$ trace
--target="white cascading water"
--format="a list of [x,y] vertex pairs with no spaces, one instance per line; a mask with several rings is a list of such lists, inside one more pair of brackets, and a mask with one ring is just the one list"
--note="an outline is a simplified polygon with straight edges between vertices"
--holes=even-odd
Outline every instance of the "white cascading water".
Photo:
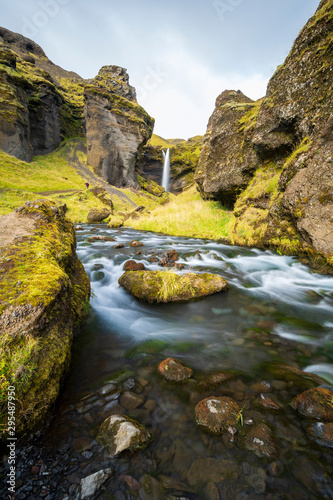
[[163,151],[164,163],[162,181],[162,187],[164,187],[165,191],[169,191],[169,187],[170,169],[170,149],[167,149],[166,153],[163,149]]

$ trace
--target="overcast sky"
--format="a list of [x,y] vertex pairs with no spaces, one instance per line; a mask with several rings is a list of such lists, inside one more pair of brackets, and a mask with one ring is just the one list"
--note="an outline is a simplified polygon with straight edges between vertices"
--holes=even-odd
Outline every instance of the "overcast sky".
[[39,44],[53,62],[86,78],[93,78],[103,65],[114,64],[127,68],[131,83],[137,90],[139,103],[156,119],[155,133],[166,138],[187,138],[205,132],[208,120],[213,110],[216,97],[225,89],[239,89],[254,100],[265,95],[267,83],[278,65],[283,62],[300,30],[317,8],[320,0],[171,0],[165,1],[149,0],[0,0],[1,10],[0,25],[29,37]]

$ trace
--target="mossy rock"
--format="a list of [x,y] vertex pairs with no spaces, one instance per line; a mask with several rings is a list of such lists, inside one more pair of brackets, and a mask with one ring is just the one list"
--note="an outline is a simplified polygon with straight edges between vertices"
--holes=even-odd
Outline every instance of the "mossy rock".
[[118,282],[125,290],[141,300],[150,303],[185,302],[199,299],[215,293],[227,290],[229,286],[227,281],[221,276],[207,273],[202,274],[190,273],[181,276],[173,272],[167,271],[134,271],[136,272],[127,271],[119,278]]

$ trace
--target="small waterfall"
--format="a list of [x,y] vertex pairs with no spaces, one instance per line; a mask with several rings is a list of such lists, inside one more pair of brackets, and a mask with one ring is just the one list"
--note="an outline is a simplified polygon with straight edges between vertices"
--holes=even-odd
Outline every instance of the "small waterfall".
[[170,169],[170,149],[167,149],[166,153],[163,149],[164,165],[163,170],[162,185],[165,189],[165,191],[169,191],[169,187]]

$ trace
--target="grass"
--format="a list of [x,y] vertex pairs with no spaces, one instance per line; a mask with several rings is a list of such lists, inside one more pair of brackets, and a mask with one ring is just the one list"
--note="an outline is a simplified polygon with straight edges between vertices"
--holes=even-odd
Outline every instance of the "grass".
[[193,186],[175,198],[169,203],[154,210],[148,215],[136,220],[127,221],[125,225],[136,229],[145,230],[156,232],[161,232],[177,236],[185,236],[216,239],[228,236],[228,227],[234,217],[231,212],[223,208],[218,202],[204,201]]
[[160,147],[163,149],[174,148],[177,146],[176,145],[168,141],[157,135],[153,134],[150,140],[149,140],[147,144],[149,147],[149,145],[153,147]]

